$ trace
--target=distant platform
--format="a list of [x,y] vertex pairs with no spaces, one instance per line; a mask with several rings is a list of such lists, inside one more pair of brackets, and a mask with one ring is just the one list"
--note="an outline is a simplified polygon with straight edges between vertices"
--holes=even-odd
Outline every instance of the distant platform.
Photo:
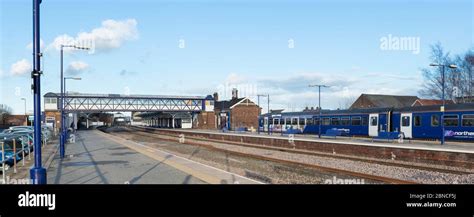
[[404,140],[403,144],[395,140],[390,141],[384,140],[373,140],[369,138],[350,137],[324,138],[319,139],[316,135],[295,135],[291,136],[287,134],[275,133],[268,135],[267,133],[235,132],[225,132],[214,130],[180,129],[169,129],[146,127],[138,127],[137,129],[149,131],[160,131],[160,133],[188,136],[204,139],[211,141],[247,145],[256,145],[278,149],[285,151],[294,151],[320,153],[344,156],[382,160],[397,160],[409,163],[433,164],[468,169],[474,169],[474,143],[462,142],[454,142],[450,141],[442,145],[438,142],[432,141],[410,140]]
[[[402,143],[398,143],[396,139],[391,141],[385,140],[372,140],[371,138],[357,137],[349,137],[339,136],[335,138],[333,137],[328,137],[324,136],[319,139],[317,135],[299,134],[294,134],[294,140],[297,141],[320,142],[339,144],[358,145],[380,147],[389,147],[407,149],[422,150],[435,151],[450,152],[467,153],[474,154],[474,143],[470,142],[464,142],[448,141],[442,146],[439,141],[434,141],[412,140],[405,139]],[[246,132],[228,131],[224,132],[217,130],[186,129],[174,129],[158,128],[161,130],[167,130],[188,132],[204,133],[226,135],[240,135],[250,137],[263,138],[288,139],[289,135],[276,132],[269,134],[266,132],[255,133],[257,132]],[[158,129],[151,127],[142,127],[145,128]]]

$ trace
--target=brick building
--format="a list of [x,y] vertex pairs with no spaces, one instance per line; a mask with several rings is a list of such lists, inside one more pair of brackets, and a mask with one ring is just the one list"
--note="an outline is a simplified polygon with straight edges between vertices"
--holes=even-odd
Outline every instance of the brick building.
[[24,126],[32,123],[29,121],[27,122],[28,115],[8,115],[1,121],[0,125],[5,126],[3,127],[16,126]]
[[260,113],[261,108],[257,104],[253,102],[248,98],[245,97],[239,98],[237,89],[232,89],[232,98],[228,100],[219,101],[218,93],[214,93],[214,97],[215,103],[214,109],[217,120],[217,128],[221,129],[225,128],[231,130],[236,130],[240,128],[246,128],[249,130],[258,128],[258,117]]

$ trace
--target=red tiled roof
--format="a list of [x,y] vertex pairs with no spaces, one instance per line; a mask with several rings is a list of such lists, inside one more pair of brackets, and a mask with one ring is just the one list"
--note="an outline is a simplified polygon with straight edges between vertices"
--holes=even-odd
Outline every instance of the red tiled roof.
[[[442,100],[432,99],[419,99],[415,101],[412,106],[421,106],[438,105],[442,105],[443,103],[443,101]],[[452,101],[450,100],[446,100],[445,103],[448,104],[452,104]]]

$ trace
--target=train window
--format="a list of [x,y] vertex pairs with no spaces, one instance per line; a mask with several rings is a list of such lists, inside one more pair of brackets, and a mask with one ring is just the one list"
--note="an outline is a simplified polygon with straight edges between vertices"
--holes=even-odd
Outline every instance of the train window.
[[409,127],[410,125],[410,117],[408,116],[403,116],[402,119],[402,126],[405,127]]
[[378,126],[378,117],[371,117],[370,120],[370,125],[373,126]]
[[292,118],[292,120],[291,124],[293,125],[297,125],[298,123],[298,118]]
[[352,117],[352,123],[350,123],[354,126],[360,126],[361,124],[361,117]]
[[322,118],[322,125],[330,125],[330,118]]
[[416,115],[415,117],[414,115],[414,126],[416,127],[421,126],[421,116],[420,115]]
[[444,122],[444,126],[458,126],[459,124],[459,120],[458,115],[445,115],[443,116]]
[[314,125],[319,125],[319,118],[314,118]]
[[273,124],[273,119],[269,119],[269,124]]
[[274,125],[280,125],[280,119],[276,118],[274,120]]
[[474,115],[472,114],[468,115],[462,115],[462,126],[467,127],[474,127]]
[[312,118],[308,118],[306,121],[306,125],[313,125],[313,119]]
[[362,126],[367,126],[368,124],[368,117],[362,117]]
[[340,123],[340,118],[336,117],[332,117],[334,118],[331,118],[331,125],[339,125]]
[[291,123],[291,119],[289,118],[285,118],[285,125],[290,125]]
[[342,117],[341,120],[341,125],[346,126],[350,125],[350,117]]
[[431,118],[431,125],[432,127],[436,127],[439,126],[439,115],[432,115]]
[[299,125],[302,125],[300,126],[305,125],[305,118],[299,118]]

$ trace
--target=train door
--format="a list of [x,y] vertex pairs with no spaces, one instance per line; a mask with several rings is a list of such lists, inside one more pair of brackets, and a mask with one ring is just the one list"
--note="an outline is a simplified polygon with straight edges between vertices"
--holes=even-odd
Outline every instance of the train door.
[[263,118],[263,132],[267,132],[268,130],[268,117],[264,117],[266,118]]
[[373,114],[369,114],[369,132],[369,136],[375,137],[378,136],[379,126],[379,114],[377,113]]
[[400,124],[401,122],[400,131],[404,134],[405,138],[412,138],[412,113],[402,113],[401,115],[401,119]]

